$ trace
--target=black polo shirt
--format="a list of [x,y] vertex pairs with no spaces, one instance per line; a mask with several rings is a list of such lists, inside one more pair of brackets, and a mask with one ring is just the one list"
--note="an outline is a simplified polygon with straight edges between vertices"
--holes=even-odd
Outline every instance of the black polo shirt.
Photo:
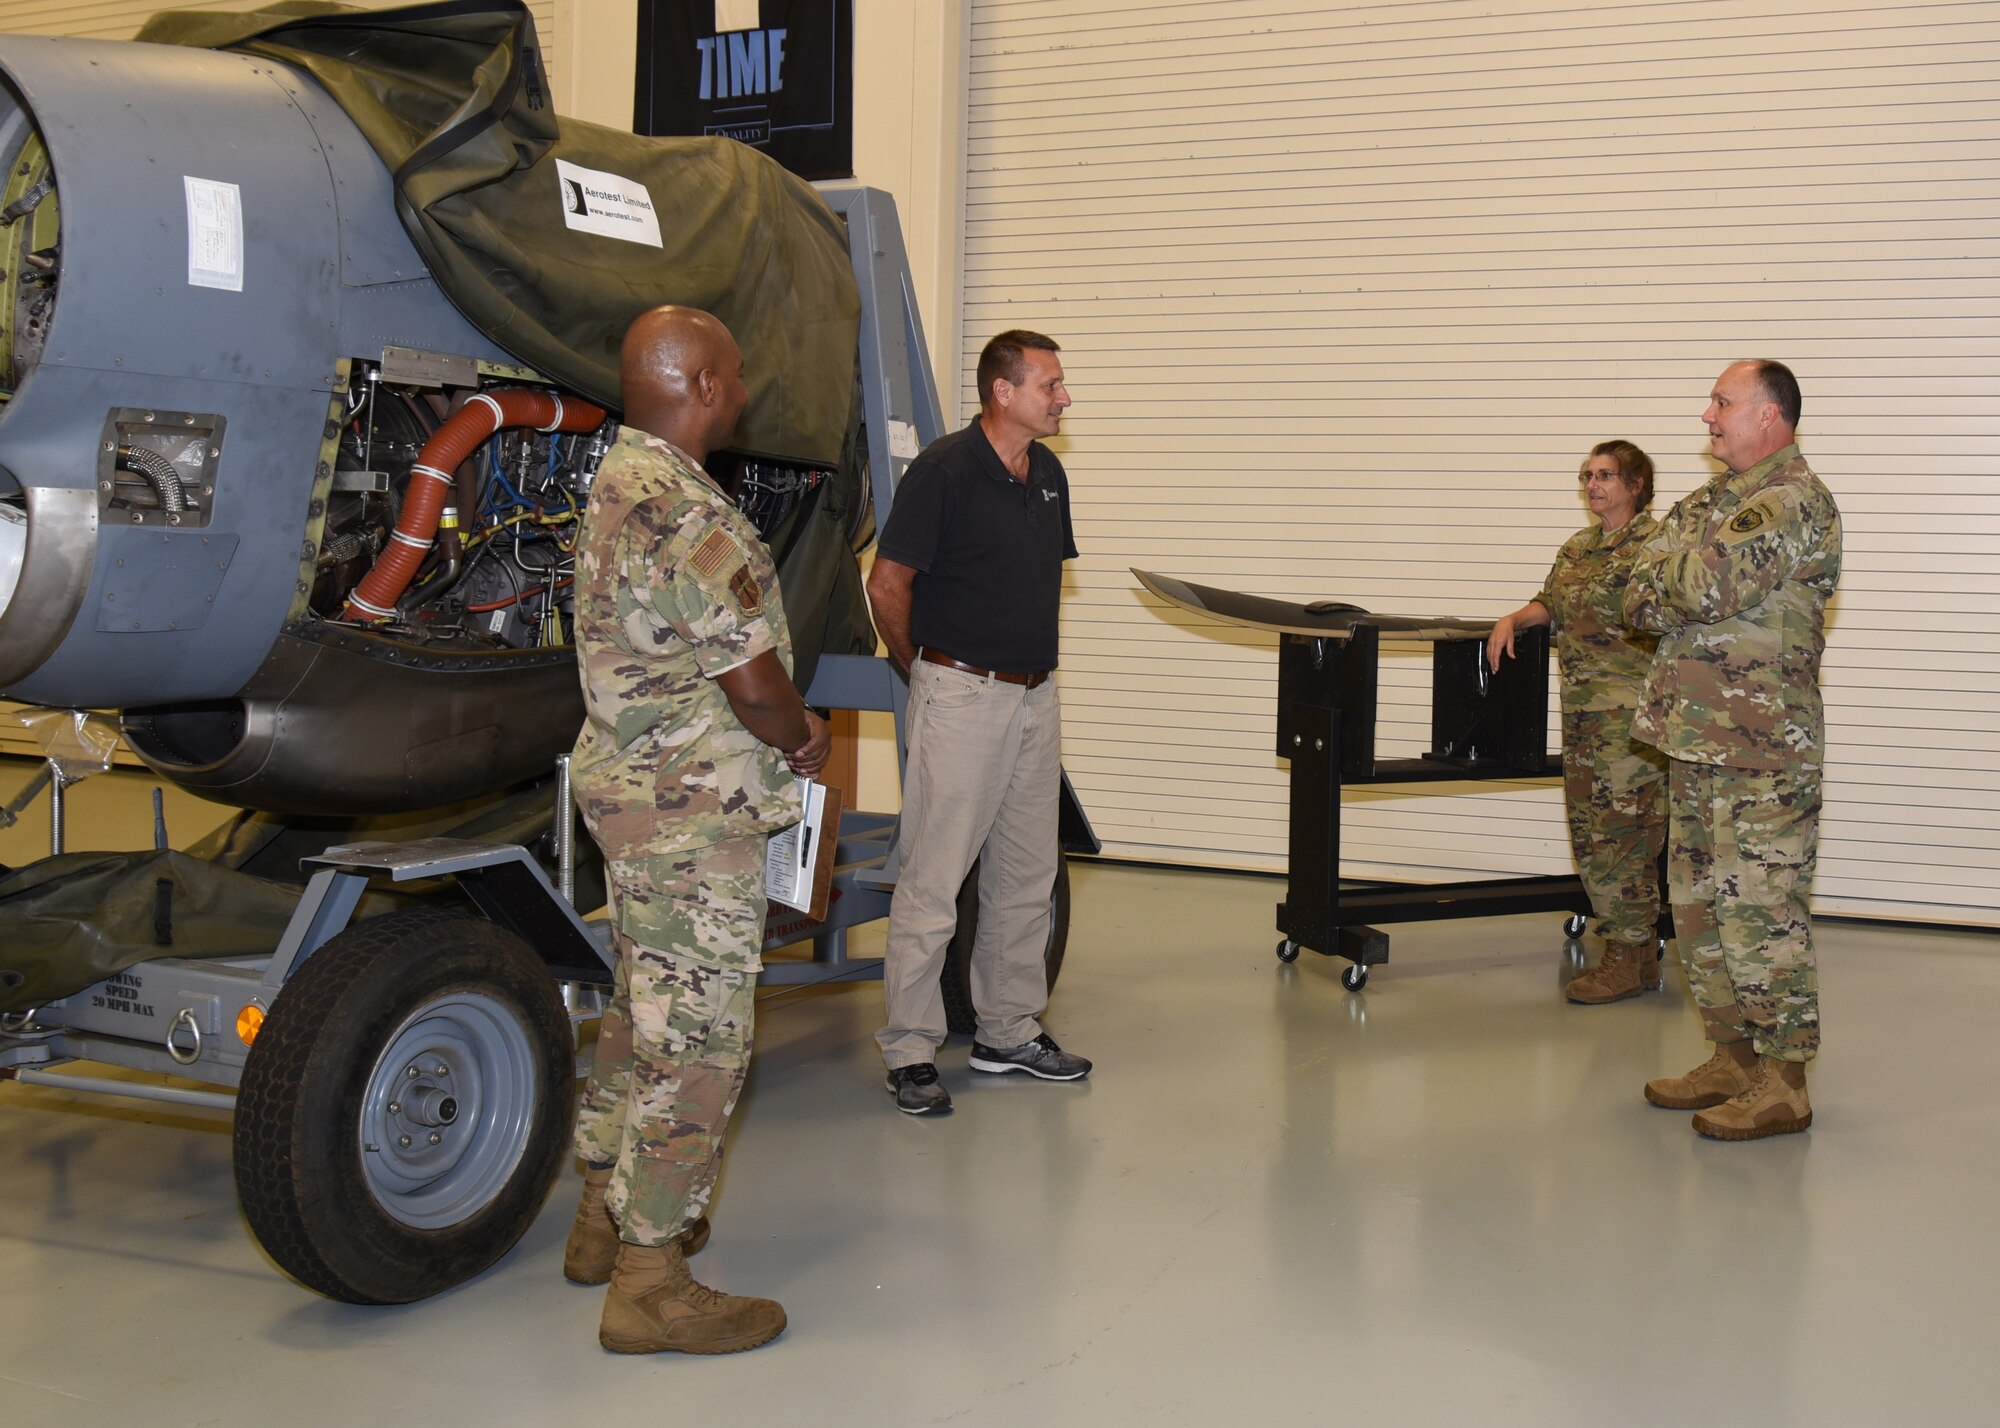
[[966,428],[928,445],[902,476],[877,554],[919,572],[913,583],[911,637],[915,644],[991,670],[1019,673],[1051,669],[1057,665],[1059,597],[1062,561],[1076,557],[1066,476],[1060,461],[1040,442],[1030,442],[1026,483],[1008,473],[976,418]]

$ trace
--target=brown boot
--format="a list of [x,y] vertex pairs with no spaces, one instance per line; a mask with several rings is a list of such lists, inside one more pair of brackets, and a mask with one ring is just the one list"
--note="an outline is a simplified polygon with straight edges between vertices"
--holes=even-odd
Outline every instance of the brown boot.
[[1718,1043],[1712,1056],[1700,1066],[1680,1077],[1650,1080],[1644,1088],[1645,1099],[1655,1105],[1671,1109],[1700,1109],[1716,1106],[1749,1089],[1758,1060],[1752,1040]]
[[1638,996],[1642,991],[1658,989],[1662,984],[1662,974],[1652,941],[1607,943],[1599,966],[1580,975],[1569,983],[1566,992],[1569,1001],[1581,1004],[1602,1004]]
[[[614,1167],[585,1168],[583,1194],[565,1246],[563,1273],[568,1281],[584,1285],[601,1285],[610,1281],[620,1242],[617,1226],[606,1205],[606,1195]],[[706,1216],[698,1218],[679,1238],[684,1255],[693,1255],[709,1240],[710,1227]]]
[[621,1243],[600,1322],[600,1344],[609,1351],[631,1354],[673,1351],[701,1354],[729,1353],[755,1348],[775,1338],[787,1326],[785,1312],[775,1301],[720,1293],[693,1281],[678,1241],[655,1247]]
[[1804,1131],[1811,1125],[1813,1117],[1807,1093],[1804,1063],[1760,1056],[1751,1087],[1712,1109],[1702,1111],[1692,1118],[1694,1129],[1704,1136],[1720,1140],[1739,1141]]

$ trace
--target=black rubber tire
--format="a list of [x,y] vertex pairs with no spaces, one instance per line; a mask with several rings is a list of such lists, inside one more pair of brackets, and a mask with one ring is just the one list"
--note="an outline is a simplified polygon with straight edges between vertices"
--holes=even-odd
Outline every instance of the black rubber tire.
[[1364,966],[1355,963],[1342,971],[1340,979],[1343,987],[1352,992],[1358,992],[1364,988],[1369,978],[1369,970]]
[[[257,1241],[282,1269],[319,1294],[351,1303],[406,1303],[438,1293],[478,1275],[506,1254],[532,1224],[568,1158],[575,1105],[571,1028],[557,986],[540,956],[516,934],[457,910],[422,909],[370,919],[332,938],[298,967],[276,999],[246,1061],[236,1109],[232,1157],[240,1203]],[[394,1214],[370,1183],[380,1169],[364,1166],[363,1140],[372,1083],[379,1094],[378,1064],[390,1049],[425,1037],[434,1020],[445,1027],[468,1006],[515,1057],[505,1069],[535,1088],[525,1107],[489,1065],[463,1121],[445,1127],[468,1157],[487,1166],[463,1204],[447,1199],[448,1223],[417,1226]]]
[[1564,922],[1563,929],[1566,938],[1573,939],[1581,937],[1586,928],[1587,922],[1585,915],[1572,913]]
[[[978,894],[979,863],[975,860],[957,900],[958,923],[947,948],[940,982],[949,1031],[959,1034],[973,1034],[977,1029],[977,1016],[970,991],[970,956],[976,935],[979,909]],[[1070,883],[1066,854],[1059,852],[1056,876],[1052,888],[1049,938],[1044,954],[1047,990],[1052,994],[1063,964],[1070,921]]]
[[1280,962],[1288,964],[1296,962],[1300,954],[1300,945],[1289,939],[1283,939],[1278,942],[1275,951],[1275,955]]

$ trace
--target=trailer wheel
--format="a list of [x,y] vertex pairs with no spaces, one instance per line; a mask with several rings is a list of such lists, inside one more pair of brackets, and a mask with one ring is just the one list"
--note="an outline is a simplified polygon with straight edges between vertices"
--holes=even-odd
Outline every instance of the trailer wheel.
[[321,1294],[352,1303],[405,1303],[441,1292],[482,1272],[504,1255],[533,1223],[567,1157],[575,1102],[570,1027],[557,988],[542,960],[523,939],[491,923],[442,909],[373,918],[331,939],[301,965],[276,999],[247,1059],[238,1097],[232,1154],[240,1202],[256,1239],[282,1269]]
[[[947,947],[940,980],[948,1028],[953,1033],[972,1034],[977,1030],[977,1016],[970,989],[970,958],[977,932],[979,863],[975,861],[958,896],[957,907],[957,927]],[[1070,914],[1070,885],[1066,854],[1059,852],[1056,876],[1051,892],[1051,911],[1048,940],[1044,953],[1046,986],[1052,994],[1065,956]]]

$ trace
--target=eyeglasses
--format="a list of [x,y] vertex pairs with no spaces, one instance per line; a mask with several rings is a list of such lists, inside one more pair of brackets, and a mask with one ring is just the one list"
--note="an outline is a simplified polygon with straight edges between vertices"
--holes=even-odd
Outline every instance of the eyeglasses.
[[1599,479],[1609,482],[1618,482],[1622,484],[1624,479],[1621,475],[1614,473],[1581,472],[1578,477],[1579,485],[1588,486],[1593,479]]

